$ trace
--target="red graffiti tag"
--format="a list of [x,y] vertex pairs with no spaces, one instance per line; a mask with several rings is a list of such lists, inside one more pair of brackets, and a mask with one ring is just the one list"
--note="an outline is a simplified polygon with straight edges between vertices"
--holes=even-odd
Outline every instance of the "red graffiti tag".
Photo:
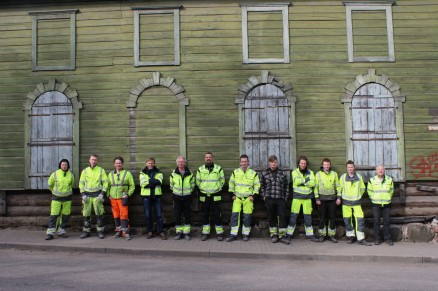
[[419,156],[415,157],[410,161],[409,166],[410,164],[411,174],[416,178],[438,178],[438,153],[433,153],[427,157],[423,156]]

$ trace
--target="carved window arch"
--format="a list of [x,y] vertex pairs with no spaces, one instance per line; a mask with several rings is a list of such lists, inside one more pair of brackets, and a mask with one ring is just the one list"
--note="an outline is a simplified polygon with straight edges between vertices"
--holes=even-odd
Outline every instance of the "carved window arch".
[[270,75],[268,71],[262,71],[260,76],[256,77],[254,76],[250,77],[246,83],[240,85],[239,90],[239,94],[235,101],[238,106],[239,116],[239,131],[240,153],[249,155],[251,167],[256,170],[264,170],[268,165],[268,156],[274,154],[279,158],[279,166],[284,170],[288,170],[292,169],[296,159],[295,107],[296,99],[292,94],[292,86],[288,84],[284,84],[276,77]]
[[375,167],[381,164],[385,166],[387,174],[393,177],[394,181],[400,182],[405,181],[405,170],[403,116],[403,102],[405,102],[405,97],[401,95],[399,86],[395,83],[386,75],[376,75],[375,70],[371,69],[366,75],[358,75],[355,80],[346,86],[346,94],[340,99],[344,105],[345,119],[346,153],[347,159],[355,161],[356,168],[364,177],[367,180],[375,174]]
[[70,88],[68,84],[58,82],[55,78],[46,83],[39,83],[34,90],[28,94],[24,104],[25,118],[25,157],[26,161],[25,174],[25,187],[32,189],[47,189],[47,181],[50,173],[57,169],[59,161],[64,158],[69,159],[72,172],[78,177],[79,173],[79,112],[82,107],[82,103],[78,101],[78,95],[76,91]]
[[[136,173],[138,167],[135,163],[139,162],[143,163],[145,161],[137,161],[137,153],[141,151],[146,153],[147,151],[148,156],[156,154],[144,148],[137,148],[137,142],[139,138],[145,138],[145,136],[138,136],[138,125],[139,119],[138,112],[138,100],[144,91],[162,88],[168,90],[177,100],[178,120],[171,120],[172,124],[177,124],[177,128],[171,128],[172,132],[172,136],[177,135],[179,154],[180,155],[186,156],[186,108],[189,104],[189,100],[184,93],[184,88],[176,83],[173,77],[161,77],[161,72],[154,72],[152,78],[144,78],[140,80],[136,87],[131,89],[129,100],[125,103],[129,111],[130,143],[130,167],[133,172]],[[146,132],[147,138],[154,138],[154,136],[149,134],[152,132],[152,129]],[[163,109],[162,113],[165,114],[169,112],[167,108]],[[166,130],[166,124],[157,130]],[[146,114],[152,114],[152,112],[146,112]],[[154,114],[158,114],[156,111]]]

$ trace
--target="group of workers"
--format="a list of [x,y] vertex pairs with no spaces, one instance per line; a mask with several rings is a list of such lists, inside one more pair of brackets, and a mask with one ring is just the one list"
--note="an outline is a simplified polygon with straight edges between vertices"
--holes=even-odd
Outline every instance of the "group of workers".
[[[308,159],[304,156],[299,157],[298,167],[291,172],[292,194],[292,202],[289,220],[287,222],[287,202],[289,195],[289,185],[287,173],[279,169],[277,156],[273,155],[269,156],[269,167],[259,174],[249,167],[249,158],[245,154],[240,156],[240,167],[234,170],[230,176],[228,189],[232,194],[232,208],[230,222],[231,232],[226,241],[231,242],[237,240],[240,224],[242,220],[242,241],[248,241],[251,228],[251,219],[254,206],[254,196],[260,194],[266,206],[269,223],[269,232],[272,243],[290,244],[297,224],[297,219],[302,207],[306,238],[315,242],[322,242],[327,239],[336,244],[336,207],[342,204],[342,213],[349,244],[356,241],[362,245],[372,245],[365,239],[364,228],[364,217],[361,205],[363,195],[366,189],[362,176],[355,172],[354,161],[348,161],[346,165],[347,171],[339,178],[337,173],[331,169],[331,161],[325,157],[322,162],[321,169],[316,174],[308,168]],[[219,242],[224,240],[221,212],[222,189],[225,183],[225,176],[222,167],[214,162],[214,158],[212,152],[206,152],[204,156],[205,164],[199,167],[196,173],[191,172],[183,155],[176,158],[176,167],[168,178],[172,194],[175,218],[175,240],[190,240],[191,224],[191,207],[195,189],[198,188],[202,215],[202,241],[209,240],[212,222]],[[98,164],[98,156],[93,154],[89,159],[89,166],[80,173],[79,188],[82,198],[83,227],[80,238],[85,239],[91,235],[91,213],[95,213],[97,234],[100,239],[104,239],[104,201],[107,196],[110,201],[115,225],[115,237],[123,237],[130,241],[128,211],[129,197],[133,195],[135,186],[132,174],[123,168],[124,159],[120,157],[114,158],[114,170],[107,173]],[[67,237],[66,228],[69,222],[74,181],[68,160],[62,159],[59,164],[59,169],[51,174],[48,181],[48,186],[52,193],[51,213],[45,240],[52,240],[56,233],[61,237]],[[147,158],[145,169],[141,170],[139,177],[146,227],[146,238],[151,239],[154,235],[152,210],[155,209],[156,223],[156,234],[163,240],[168,239],[163,228],[162,205],[162,193],[163,173],[156,167],[154,158]],[[392,178],[386,175],[384,167],[380,165],[376,167],[376,174],[368,183],[368,193],[373,207],[375,245],[382,243],[380,232],[380,218],[383,217],[383,241],[389,245],[393,245],[390,235],[390,226],[389,222],[391,201],[394,188]],[[312,224],[312,202],[314,198],[318,208],[319,220],[318,236],[314,235]]]

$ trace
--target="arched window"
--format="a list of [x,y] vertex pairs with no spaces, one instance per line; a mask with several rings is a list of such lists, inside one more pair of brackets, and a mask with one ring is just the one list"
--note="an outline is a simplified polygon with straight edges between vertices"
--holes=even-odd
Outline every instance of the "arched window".
[[251,167],[256,170],[262,170],[268,167],[268,157],[275,154],[278,158],[280,167],[284,170],[289,170],[293,168],[295,157],[295,98],[291,94],[292,87],[281,83],[278,79],[273,77],[267,71],[263,71],[260,77],[251,77],[248,83],[240,86],[240,98],[235,100],[239,107],[240,120],[241,152],[249,156]]
[[48,178],[52,172],[58,168],[58,164],[61,159],[68,159],[74,173],[78,175],[78,136],[79,124],[78,119],[79,111],[82,107],[81,103],[77,101],[77,95],[76,91],[70,89],[66,83],[57,83],[55,79],[46,84],[40,84],[33,92],[29,94],[25,105],[26,117],[25,123],[27,128],[26,141],[27,145],[26,150],[26,157],[28,157],[28,165],[26,168],[26,188],[35,189],[46,189]]
[[357,171],[363,175],[366,181],[375,174],[375,167],[380,164],[385,166],[386,173],[393,177],[394,181],[403,181],[405,176],[404,173],[404,158],[403,115],[402,103],[405,99],[399,95],[399,87],[395,84],[389,81],[389,78],[385,76],[376,76],[372,69],[368,75],[359,76],[356,82],[351,83],[347,87],[352,94],[342,100],[346,108],[347,148],[347,158],[351,159],[355,162]]

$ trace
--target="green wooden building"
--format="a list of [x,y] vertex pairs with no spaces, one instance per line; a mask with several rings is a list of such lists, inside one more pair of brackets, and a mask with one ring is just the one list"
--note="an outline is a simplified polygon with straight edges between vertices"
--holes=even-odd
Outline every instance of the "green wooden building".
[[[368,179],[378,164],[383,164],[397,183],[392,216],[396,217],[429,216],[437,213],[438,199],[438,24],[438,3],[434,0],[358,1],[319,0],[269,1],[212,1],[202,0],[180,1],[42,1],[7,0],[0,3],[0,223],[6,227],[15,223],[46,224],[50,198],[46,183],[48,175],[56,169],[60,159],[68,158],[78,181],[81,169],[87,166],[89,154],[98,153],[101,164],[107,171],[113,169],[113,157],[120,155],[125,158],[125,167],[131,170],[136,178],[150,156],[155,157],[159,168],[163,170],[167,184],[177,156],[185,155],[193,172],[202,164],[205,151],[212,151],[228,177],[239,164],[238,157],[244,153],[249,154],[251,167],[260,170],[267,167],[267,156],[277,154],[282,169],[291,170],[296,166],[297,156],[307,155],[312,170],[318,170],[322,159],[328,156],[338,174],[344,173],[347,159],[354,160],[360,173]],[[143,219],[138,194],[131,210],[132,221],[141,224]],[[168,224],[172,221],[170,198],[168,194],[168,200],[164,210]],[[259,202],[255,216],[262,219],[266,216],[263,205]],[[78,198],[72,211],[79,215],[80,203]],[[229,219],[229,207],[225,202],[224,219]]]

